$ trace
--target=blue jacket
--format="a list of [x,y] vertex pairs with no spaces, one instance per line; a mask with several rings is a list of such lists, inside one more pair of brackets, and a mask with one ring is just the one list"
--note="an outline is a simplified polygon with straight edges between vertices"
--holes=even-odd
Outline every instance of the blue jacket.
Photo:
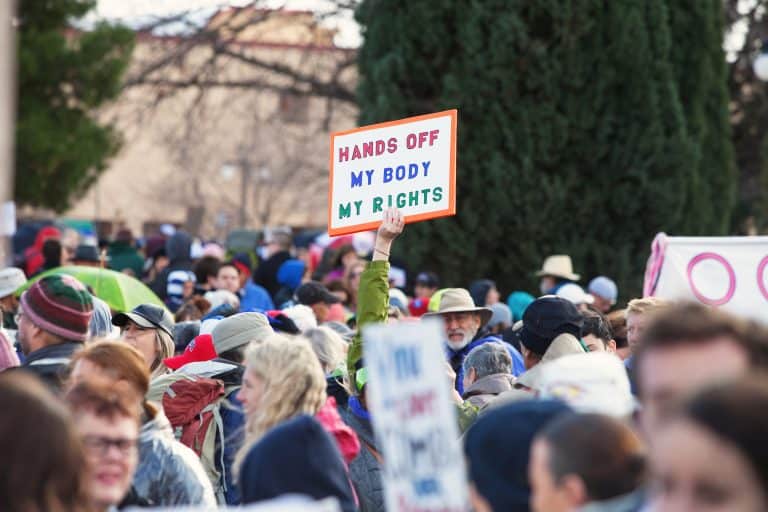
[[255,284],[249,280],[239,292],[240,300],[240,312],[262,311],[266,311],[274,309],[274,305],[272,299],[266,289],[261,286]]
[[471,350],[480,345],[491,342],[499,342],[504,344],[508,351],[513,363],[513,375],[517,376],[521,374],[525,371],[524,361],[521,354],[512,346],[504,342],[501,338],[494,336],[485,336],[481,333],[478,338],[475,339],[462,349],[458,350],[453,350],[446,344],[445,346],[447,358],[456,374],[456,380],[455,387],[461,396],[464,392],[463,381],[464,374],[463,365],[464,360]]

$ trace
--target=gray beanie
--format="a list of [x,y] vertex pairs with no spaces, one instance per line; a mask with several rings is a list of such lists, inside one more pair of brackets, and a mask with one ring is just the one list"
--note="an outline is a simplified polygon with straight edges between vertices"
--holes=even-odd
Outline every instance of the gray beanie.
[[221,354],[230,350],[246,345],[252,341],[262,341],[274,332],[270,325],[266,316],[260,313],[254,312],[246,312],[233,315],[220,321],[215,327],[212,332],[213,341],[217,354]]

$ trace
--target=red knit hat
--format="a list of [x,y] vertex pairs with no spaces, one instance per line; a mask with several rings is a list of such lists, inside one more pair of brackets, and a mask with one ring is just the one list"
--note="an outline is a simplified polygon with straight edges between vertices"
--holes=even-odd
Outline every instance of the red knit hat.
[[24,313],[32,323],[44,330],[67,340],[84,342],[87,338],[93,307],[92,297],[82,283],[72,276],[66,275],[52,275],[43,278],[33,284],[27,291],[22,294],[20,301]]

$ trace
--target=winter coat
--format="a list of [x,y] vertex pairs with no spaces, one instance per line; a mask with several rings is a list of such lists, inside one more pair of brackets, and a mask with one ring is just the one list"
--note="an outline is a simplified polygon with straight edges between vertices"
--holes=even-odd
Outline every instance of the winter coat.
[[132,483],[137,495],[145,499],[155,506],[198,505],[209,507],[216,507],[216,501],[211,484],[207,477],[198,457],[192,450],[175,440],[170,423],[162,412],[158,411],[153,418],[144,423],[139,433],[139,463]]
[[168,288],[168,282],[169,274],[175,271],[191,271],[193,267],[193,263],[190,257],[190,253],[192,241],[191,237],[185,232],[179,231],[166,241],[165,246],[166,250],[166,254],[169,260],[169,265],[160,272],[150,286],[153,291],[160,299],[165,301],[168,297],[169,293]]
[[279,251],[271,256],[267,259],[259,264],[254,273],[252,278],[254,283],[261,286],[266,289],[270,296],[274,298],[276,294],[281,287],[277,279],[278,270],[283,263],[291,258],[289,251]]
[[348,464],[357,456],[360,450],[360,443],[354,430],[344,423],[338,411],[336,402],[333,397],[328,397],[326,401],[319,411],[315,414],[315,418],[334,439],[344,460]]
[[248,452],[243,461],[240,472],[240,485],[243,504],[260,502],[288,494],[302,494],[317,499],[332,497],[338,498],[342,512],[353,512],[357,510],[344,463],[333,440],[318,421],[308,415],[301,415],[284,422],[269,430]]
[[109,264],[109,268],[117,271],[121,271],[127,268],[133,271],[135,278],[141,278],[143,271],[144,263],[144,259],[134,247],[127,243],[120,241],[115,241],[109,247],[108,251],[110,259]]
[[514,377],[508,374],[501,373],[497,374],[488,375],[477,380],[468,387],[462,396],[465,400],[469,401],[472,405],[481,409],[485,406],[498,395],[503,392],[511,390],[515,381]]
[[503,343],[509,354],[513,364],[513,375],[517,376],[524,371],[524,362],[521,354],[511,345],[504,343],[502,339],[495,336],[485,336],[481,330],[467,346],[459,350],[451,349],[446,343],[445,348],[447,358],[456,375],[455,387],[459,394],[464,394],[463,381],[464,375],[463,364],[464,360],[471,350],[478,346],[491,342],[496,342]]
[[20,368],[36,375],[44,381],[56,394],[62,390],[63,383],[67,376],[69,364],[74,353],[82,347],[82,343],[67,341],[63,343],[47,346],[37,350],[27,355],[24,362]]
[[375,439],[371,422],[367,412],[361,408],[357,399],[353,397],[350,401],[349,411],[345,417],[349,426],[354,430],[361,442],[361,448],[359,454],[349,465],[350,477],[356,490],[360,503],[360,512],[385,512],[385,495],[382,480],[381,455]]
[[272,299],[267,291],[261,286],[257,285],[250,281],[247,281],[244,287],[238,293],[240,300],[240,312],[258,311],[260,312],[275,309]]

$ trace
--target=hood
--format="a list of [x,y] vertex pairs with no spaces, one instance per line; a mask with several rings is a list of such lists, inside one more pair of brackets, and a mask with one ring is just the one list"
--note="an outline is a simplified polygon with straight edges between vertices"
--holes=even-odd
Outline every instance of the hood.
[[493,281],[486,279],[480,279],[472,282],[468,290],[476,306],[486,306],[486,297],[489,290],[495,287],[495,283]]
[[190,260],[190,254],[192,242],[192,238],[186,233],[182,231],[178,231],[166,241],[165,247],[166,249],[166,253],[170,263],[173,263],[177,261],[186,261]]
[[38,249],[38,250],[42,250],[42,247],[45,241],[51,238],[59,239],[61,235],[60,231],[56,228],[52,226],[47,226],[40,229],[37,234],[35,238],[34,247]]
[[348,464],[358,455],[360,448],[360,444],[357,436],[353,430],[343,422],[338,412],[335,397],[328,397],[325,403],[316,414],[315,418],[335,440],[338,447],[346,463]]
[[579,339],[572,335],[567,334],[561,334],[554,339],[543,356],[540,363],[525,372],[518,378],[516,386],[521,386],[536,390],[538,388],[544,364],[551,361],[558,359],[566,355],[587,353]]
[[463,397],[464,399],[477,395],[497,395],[512,389],[516,379],[511,375],[507,374],[493,374],[481,378],[476,381],[465,390]]
[[305,271],[305,265],[303,261],[296,259],[289,259],[280,266],[277,273],[277,280],[279,284],[286,286],[292,291],[296,290],[300,284]]

